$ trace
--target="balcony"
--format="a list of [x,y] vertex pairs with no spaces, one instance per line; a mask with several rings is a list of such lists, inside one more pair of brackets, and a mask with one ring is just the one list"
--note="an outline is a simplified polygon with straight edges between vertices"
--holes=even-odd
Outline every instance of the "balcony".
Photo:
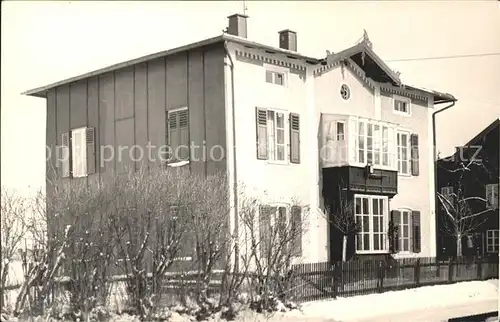
[[320,163],[322,168],[341,167],[350,166],[363,168],[370,165],[375,169],[393,171],[398,171],[397,158],[397,141],[396,130],[397,124],[349,115],[322,114],[321,119]]

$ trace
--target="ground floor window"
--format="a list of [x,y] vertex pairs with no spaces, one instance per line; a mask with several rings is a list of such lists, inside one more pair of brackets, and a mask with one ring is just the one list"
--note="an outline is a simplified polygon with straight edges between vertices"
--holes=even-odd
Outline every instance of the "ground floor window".
[[356,237],[356,253],[383,252],[388,250],[387,239],[388,211],[388,198],[383,196],[359,195],[355,195],[355,219],[360,229]]
[[499,252],[499,230],[487,230],[486,235],[486,244],[487,252]]

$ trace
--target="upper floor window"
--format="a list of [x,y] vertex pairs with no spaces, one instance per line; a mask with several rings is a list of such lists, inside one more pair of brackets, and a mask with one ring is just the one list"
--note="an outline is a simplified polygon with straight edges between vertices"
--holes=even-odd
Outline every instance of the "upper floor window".
[[487,252],[499,252],[499,230],[487,230],[486,234],[486,240]]
[[336,125],[336,137],[337,141],[343,141],[345,138],[345,123],[343,122],[337,122]]
[[393,106],[394,112],[402,114],[410,115],[411,101],[410,99],[404,97],[396,96],[396,94],[393,98]]
[[95,131],[93,127],[84,127],[82,128],[72,129],[70,132],[62,133],[61,138],[62,155],[60,160],[61,164],[61,172],[63,178],[68,177],[83,177],[93,173],[96,171],[95,148]]
[[280,72],[268,70],[266,70],[266,82],[269,83],[270,83],[283,86],[285,81],[285,74]]
[[[257,158],[262,159],[275,161],[286,162],[287,158],[286,143],[286,131],[285,112],[278,110],[256,108],[257,146]],[[289,115],[290,131],[289,135],[290,143],[290,157],[292,163],[300,163],[300,131],[300,122],[298,114],[290,113]]]
[[445,187],[442,187],[441,189],[441,193],[442,197],[446,200],[451,204],[453,203],[454,188],[449,186]]
[[365,163],[382,166],[391,166],[393,162],[391,162],[391,149],[390,145],[395,141],[390,141],[391,134],[394,131],[386,125],[366,120],[357,120],[352,124],[356,132],[353,144],[357,145],[356,146],[355,161],[359,163]]
[[351,95],[350,89],[348,85],[346,84],[342,84],[340,90],[340,94],[342,99],[345,100],[349,100],[349,99]]
[[410,135],[408,132],[398,131],[397,134],[397,150],[398,168],[398,172],[401,174],[410,175]]
[[178,109],[167,111],[167,132],[166,130],[167,136],[166,141],[169,148],[169,154],[167,157],[170,162],[177,162],[189,160],[189,115],[187,106]]
[[487,184],[486,187],[486,198],[487,206],[493,209],[498,209],[499,207],[499,185],[498,183],[496,184]]

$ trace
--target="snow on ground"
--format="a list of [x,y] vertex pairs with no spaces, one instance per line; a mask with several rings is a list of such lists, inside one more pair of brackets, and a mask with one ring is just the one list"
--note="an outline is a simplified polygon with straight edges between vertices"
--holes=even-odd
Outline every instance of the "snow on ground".
[[429,310],[437,309],[464,304],[470,305],[485,301],[498,299],[498,279],[495,280],[464,282],[448,285],[429,286],[406,290],[390,292],[330,300],[318,301],[304,303],[301,307],[300,311],[293,311],[283,314],[287,317],[319,320],[330,320],[344,321],[373,318],[377,316],[383,316],[407,312]]
[[[390,321],[394,315],[404,318],[400,321],[424,321],[429,322],[429,316],[434,316],[431,312],[439,312],[443,315],[451,314],[457,308],[466,306],[479,308],[484,307],[485,312],[477,312],[473,314],[484,313],[490,311],[492,301],[498,302],[498,279],[493,280],[464,282],[448,285],[427,286],[413,289],[337,299],[308,302],[302,304],[299,310],[295,310],[284,313],[264,314],[259,314],[249,311],[241,312],[237,318],[237,322],[269,322],[286,321],[297,322],[301,321],[318,322],[327,322],[340,321],[344,322],[355,321]],[[113,317],[111,321],[129,322],[138,320],[130,316],[122,315]],[[174,313],[170,321],[179,322],[190,321],[189,317]],[[417,319],[415,315],[420,312],[428,315],[422,320]],[[210,321],[222,321],[216,318]],[[487,301],[490,306],[485,306]]]

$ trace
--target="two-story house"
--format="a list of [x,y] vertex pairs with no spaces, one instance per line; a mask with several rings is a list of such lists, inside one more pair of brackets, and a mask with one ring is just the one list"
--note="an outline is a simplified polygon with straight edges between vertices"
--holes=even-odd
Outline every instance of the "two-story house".
[[[358,45],[320,59],[298,54],[297,33],[289,30],[279,31],[279,48],[247,40],[247,16],[237,14],[229,17],[227,33],[192,44],[128,61],[29,91],[24,94],[45,98],[47,102],[47,147],[70,146],[70,161],[58,162],[54,152],[47,162],[47,177],[52,177],[50,169],[58,169],[63,181],[86,180],[90,183],[134,169],[148,163],[161,164],[160,154],[154,149],[165,144],[174,148],[194,145],[202,148],[205,154],[194,148],[177,154],[168,164],[188,167],[191,172],[204,175],[224,171],[231,182],[230,199],[235,206],[229,219],[233,227],[239,227],[238,210],[242,189],[262,192],[262,204],[277,214],[286,214],[290,221],[308,218],[297,251],[304,263],[339,259],[339,240],[324,205],[334,204],[340,187],[355,206],[354,215],[361,229],[349,242],[349,255],[389,255],[388,221],[399,227],[395,248],[399,256],[436,256],[433,128],[431,117],[436,105],[456,101],[452,95],[403,85],[398,76],[375,54],[367,37]],[[135,149],[118,160],[109,156],[128,146],[150,147],[152,158],[146,159]],[[288,201],[293,197],[308,208],[293,212]]]
[[[496,119],[492,123],[461,147],[457,147],[453,155],[437,160],[437,184],[440,194],[454,204],[467,199],[469,208],[461,217],[478,215],[468,220],[464,220],[461,229],[467,233],[462,235],[462,255],[498,255],[499,249],[499,214],[500,151],[500,119]],[[450,225],[443,201],[437,205],[438,221],[438,256],[447,257],[456,256],[456,237],[453,233],[455,227]]]

